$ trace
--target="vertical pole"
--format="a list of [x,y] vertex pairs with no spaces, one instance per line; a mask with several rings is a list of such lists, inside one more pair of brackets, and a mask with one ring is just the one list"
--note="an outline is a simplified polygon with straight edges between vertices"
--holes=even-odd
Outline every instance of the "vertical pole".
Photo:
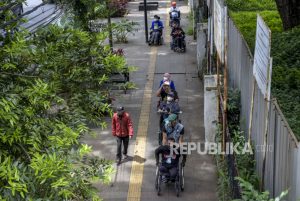
[[[228,94],[228,90],[227,67],[227,46],[228,40],[227,36],[228,36],[227,30],[228,32],[227,25],[227,7],[224,7],[224,57],[223,55],[224,61],[224,97],[223,99],[224,103],[223,107],[224,111],[223,116],[223,123],[224,127],[223,130],[225,135],[226,133],[227,134],[226,130],[227,128],[227,104]],[[226,136],[224,135],[223,138],[223,152],[225,152],[226,148]]]
[[211,28],[211,18],[209,15],[208,20],[208,27],[207,42],[207,46],[206,44],[207,50],[207,69],[206,73],[209,74],[211,74],[211,58],[210,54],[211,55],[210,53],[211,49],[210,51],[211,43],[210,45],[211,41],[211,33],[212,35]]
[[148,25],[147,10],[147,0],[144,0],[144,14],[145,28],[145,38],[147,44],[148,42]]
[[252,79],[253,77],[252,88],[251,103],[250,118],[249,123],[248,138],[248,142],[250,146],[251,139],[252,125],[253,114],[254,102],[254,101],[256,86],[255,78],[253,75]]
[[113,50],[113,41],[112,30],[111,19],[111,15],[110,4],[109,6],[110,1],[108,0],[106,1],[106,5],[108,14],[107,18],[108,22],[109,40],[109,45],[112,52]]
[[267,149],[268,151],[267,146],[268,140],[269,122],[270,114],[269,110],[270,106],[270,88],[269,88],[271,84],[272,60],[272,58],[270,58],[270,62],[267,73],[268,77],[267,80],[267,96],[265,100],[266,100],[266,110],[265,115],[266,113],[265,120],[265,125],[264,142],[264,155],[263,159],[262,176],[262,180],[261,191],[263,191],[264,187],[265,175],[266,159]]

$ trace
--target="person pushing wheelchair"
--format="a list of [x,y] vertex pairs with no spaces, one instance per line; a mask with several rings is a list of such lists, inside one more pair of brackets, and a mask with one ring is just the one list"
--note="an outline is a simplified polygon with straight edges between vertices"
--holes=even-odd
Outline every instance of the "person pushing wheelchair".
[[[179,148],[177,148],[177,152],[170,147],[176,148],[175,144],[175,140],[173,137],[169,137],[171,138],[168,138],[168,144],[166,145],[162,145],[155,150],[156,165],[159,166],[159,170],[162,174],[162,181],[166,183],[170,180],[170,181],[174,182],[178,174],[179,160],[181,156]],[[183,168],[185,165],[186,159],[186,155],[183,155],[182,163],[181,163]],[[161,164],[159,164],[159,157],[160,153],[162,155]],[[173,153],[170,152],[173,150]]]

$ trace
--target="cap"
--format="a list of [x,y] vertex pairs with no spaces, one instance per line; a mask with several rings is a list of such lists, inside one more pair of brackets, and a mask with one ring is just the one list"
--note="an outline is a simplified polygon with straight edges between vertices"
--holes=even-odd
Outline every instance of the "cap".
[[171,78],[170,77],[172,76],[168,73],[164,73],[163,77]]
[[175,114],[170,114],[167,119],[169,121],[175,121],[177,119],[177,115]]
[[166,81],[162,84],[165,85],[166,85],[170,86],[170,82],[168,81]]
[[123,111],[124,111],[124,107],[122,106],[118,106],[117,109],[118,112]]

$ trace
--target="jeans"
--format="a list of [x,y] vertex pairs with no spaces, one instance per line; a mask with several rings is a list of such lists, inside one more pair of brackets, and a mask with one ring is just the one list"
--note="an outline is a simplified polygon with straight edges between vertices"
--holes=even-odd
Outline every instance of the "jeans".
[[129,136],[123,137],[118,137],[117,135],[117,153],[116,155],[117,159],[121,160],[122,158],[121,156],[122,144],[122,142],[124,147],[123,150],[123,154],[126,155],[127,155],[128,146],[129,142]]

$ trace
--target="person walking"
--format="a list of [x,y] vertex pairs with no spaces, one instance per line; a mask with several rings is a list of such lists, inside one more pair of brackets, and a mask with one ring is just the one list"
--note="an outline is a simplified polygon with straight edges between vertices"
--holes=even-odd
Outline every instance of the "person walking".
[[124,159],[127,159],[128,157],[127,153],[129,141],[132,137],[134,132],[131,118],[128,112],[125,112],[124,108],[123,106],[119,106],[118,108],[117,106],[117,110],[118,111],[113,114],[112,123],[112,134],[117,140],[117,148],[116,161],[117,165],[120,165],[122,158],[122,153],[121,155],[122,149],[122,142],[123,144],[123,151]]

